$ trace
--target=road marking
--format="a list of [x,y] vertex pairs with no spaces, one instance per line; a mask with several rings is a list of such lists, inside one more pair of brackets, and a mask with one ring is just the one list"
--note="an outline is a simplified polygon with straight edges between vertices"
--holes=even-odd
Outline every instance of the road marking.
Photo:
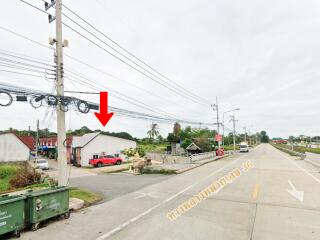
[[320,184],[320,179],[319,179],[312,174],[302,167],[300,166],[295,162],[287,156],[282,152],[279,150],[278,150],[283,156],[298,168],[306,174],[310,176],[312,178],[317,182]]
[[115,228],[111,230],[105,234],[97,238],[96,240],[103,240],[108,238],[120,231],[132,223],[136,222],[136,221],[145,216],[154,210],[179,196],[193,187],[207,179],[212,176],[220,172],[226,168],[246,157],[246,155],[242,155],[242,156],[231,162],[219,169],[215,171],[203,178],[175,194],[156,205],[141,213],[135,217],[132,218]]
[[260,189],[259,184],[256,183],[254,186],[252,194],[252,197],[255,201],[257,199],[259,192]]
[[155,192],[148,193],[136,192],[136,193],[140,195],[134,198],[135,199],[139,199],[144,197],[159,198],[158,196],[154,195]]
[[288,180],[288,184],[289,184],[291,188],[289,191],[289,189],[287,190],[289,194],[290,194],[297,199],[302,202],[303,202],[304,195],[304,191],[300,191],[296,190],[296,189],[292,182],[290,181],[292,180]]

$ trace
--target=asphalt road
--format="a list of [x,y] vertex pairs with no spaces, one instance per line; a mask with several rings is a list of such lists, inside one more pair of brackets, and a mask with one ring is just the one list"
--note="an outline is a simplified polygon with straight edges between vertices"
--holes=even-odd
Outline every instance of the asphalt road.
[[136,176],[131,174],[119,173],[113,173],[111,174],[102,174],[90,176],[80,177],[70,179],[70,186],[77,187],[102,194],[103,200],[98,203],[100,203],[111,200],[118,197],[138,190],[152,184],[160,182],[167,179],[173,175],[158,175],[148,174]]
[[[54,223],[35,232],[24,233],[21,239],[36,240],[66,239],[71,240],[75,239],[102,240],[106,239],[173,240],[215,239],[232,240],[252,239],[257,240],[298,240],[302,239],[315,240],[320,240],[320,178],[319,169],[301,160],[297,160],[266,144],[262,144],[248,153],[240,154],[222,159],[141,189],[71,215],[70,219]],[[167,214],[184,202],[190,199],[214,182],[226,175],[231,179],[229,173],[238,168],[242,171],[221,189],[200,202],[187,211],[181,213],[174,221],[170,221]],[[244,163],[249,160],[253,163],[253,168],[247,171],[243,170]],[[299,201],[300,192],[293,192],[293,188],[304,193],[304,198]]]

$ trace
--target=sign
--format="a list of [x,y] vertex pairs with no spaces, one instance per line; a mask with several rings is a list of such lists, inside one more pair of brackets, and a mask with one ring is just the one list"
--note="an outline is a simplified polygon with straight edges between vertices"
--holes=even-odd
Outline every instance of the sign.
[[215,141],[217,142],[221,142],[223,138],[222,135],[217,134],[216,136],[215,134]]

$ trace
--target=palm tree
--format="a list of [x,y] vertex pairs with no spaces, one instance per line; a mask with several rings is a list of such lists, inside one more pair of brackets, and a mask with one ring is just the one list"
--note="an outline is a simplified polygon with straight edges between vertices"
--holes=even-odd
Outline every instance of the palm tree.
[[150,142],[156,137],[160,134],[159,133],[158,128],[159,130],[158,125],[157,123],[152,123],[150,126],[150,131],[149,129],[147,133],[149,136]]

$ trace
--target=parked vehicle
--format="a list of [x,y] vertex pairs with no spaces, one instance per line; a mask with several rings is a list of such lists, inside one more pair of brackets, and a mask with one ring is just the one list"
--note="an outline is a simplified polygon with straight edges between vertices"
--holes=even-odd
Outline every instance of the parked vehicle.
[[95,157],[89,160],[89,164],[95,167],[102,167],[104,165],[120,165],[122,162],[123,161],[122,158],[113,156],[114,155],[105,155],[107,156],[103,156]]
[[240,145],[240,152],[249,152],[249,146],[247,142],[241,142]]
[[49,164],[47,159],[36,159],[35,162],[36,167],[43,170],[48,170],[49,168]]

